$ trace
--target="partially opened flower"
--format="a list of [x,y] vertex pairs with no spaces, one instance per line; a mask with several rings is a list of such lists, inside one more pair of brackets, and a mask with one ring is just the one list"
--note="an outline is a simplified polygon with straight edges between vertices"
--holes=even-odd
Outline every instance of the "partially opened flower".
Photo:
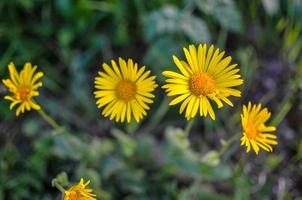
[[86,188],[86,187],[90,182],[91,181],[87,181],[85,184],[83,179],[82,178],[78,184],[73,186],[67,190],[65,192],[64,196],[64,200],[96,200],[96,195],[92,193],[94,191],[91,189]]
[[180,73],[172,71],[164,71],[162,75],[167,76],[166,83],[162,88],[166,89],[167,95],[170,96],[175,96],[175,98],[171,101],[169,105],[173,105],[181,103],[180,109],[180,113],[185,112],[185,116],[188,120],[195,117],[198,112],[200,116],[207,116],[208,113],[212,119],[215,120],[215,114],[209,99],[215,102],[219,108],[223,107],[223,102],[233,107],[233,103],[229,99],[230,96],[240,97],[242,93],[238,90],[233,88],[242,84],[243,81],[238,73],[240,69],[236,68],[237,64],[230,65],[232,59],[230,56],[223,58],[225,51],[221,52],[217,48],[214,52],[214,47],[212,44],[208,50],[206,44],[202,45],[200,44],[197,50],[194,45],[190,45],[188,49],[184,48],[184,50],[186,61],[180,60],[175,56],[173,56],[174,61],[180,72]]
[[277,136],[271,133],[277,129],[273,126],[266,126],[265,124],[271,115],[267,108],[261,109],[261,104],[253,105],[250,101],[247,106],[243,105],[243,112],[241,115],[241,119],[243,130],[243,135],[241,139],[241,146],[246,145],[246,152],[250,152],[251,146],[257,155],[261,147],[264,151],[272,152],[272,145],[277,145]]
[[96,90],[94,93],[97,100],[96,103],[99,108],[104,107],[101,114],[113,121],[114,117],[117,122],[131,121],[132,117],[138,122],[147,114],[146,110],[149,110],[149,104],[153,103],[154,96],[153,92],[157,86],[155,80],[155,76],[150,76],[151,71],[145,71],[145,66],[138,68],[138,63],[133,63],[132,59],[128,59],[127,63],[124,59],[120,58],[118,64],[113,60],[111,61],[112,67],[105,63],[103,65],[104,72],[98,72],[99,76],[95,78],[95,86]]
[[38,110],[41,108],[32,98],[39,95],[38,88],[42,86],[42,82],[39,82],[39,79],[44,76],[42,72],[36,72],[37,66],[32,67],[31,63],[27,62],[24,66],[20,73],[18,73],[13,63],[10,63],[8,66],[10,75],[10,79],[2,79],[3,84],[7,87],[11,94],[4,97],[7,100],[11,101],[10,107],[11,111],[16,105],[19,105],[16,111],[17,117],[21,113],[25,113],[25,110],[30,111],[31,109]]

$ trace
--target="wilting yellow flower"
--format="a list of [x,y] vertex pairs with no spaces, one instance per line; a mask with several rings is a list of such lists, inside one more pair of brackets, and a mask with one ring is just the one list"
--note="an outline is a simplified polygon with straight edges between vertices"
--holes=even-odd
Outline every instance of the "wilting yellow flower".
[[94,191],[91,189],[87,189],[86,187],[90,182],[91,181],[87,181],[85,184],[83,179],[82,178],[78,184],[73,186],[66,191],[65,190],[64,200],[96,200],[96,195],[92,193]]
[[32,66],[30,62],[25,63],[24,67],[19,74],[12,62],[8,65],[10,75],[10,79],[3,79],[2,82],[8,89],[12,94],[4,97],[7,100],[11,101],[10,107],[11,111],[16,105],[20,104],[16,111],[17,117],[21,113],[25,113],[25,110],[30,111],[31,109],[38,110],[41,108],[36,102],[34,102],[32,98],[39,95],[38,88],[42,86],[42,82],[38,82],[39,79],[44,76],[42,72],[36,72],[37,66]]
[[241,146],[245,145],[247,147],[246,152],[250,152],[251,146],[257,155],[261,147],[263,149],[266,151],[271,152],[272,150],[272,145],[276,145],[277,143],[276,139],[277,139],[276,135],[269,133],[276,130],[277,129],[273,126],[266,126],[264,123],[270,118],[271,114],[268,110],[269,109],[265,108],[261,110],[261,104],[255,105],[252,106],[251,102],[249,102],[247,108],[244,104],[243,109],[243,114],[241,114],[241,119],[243,130],[243,135],[241,139]]
[[131,122],[132,115],[138,123],[147,113],[146,112],[149,108],[148,104],[153,103],[154,94],[152,92],[156,89],[157,85],[155,81],[155,76],[149,76],[151,72],[149,71],[145,71],[145,65],[139,69],[137,63],[133,63],[132,59],[128,59],[128,62],[121,58],[119,58],[119,67],[113,59],[111,62],[112,68],[104,62],[103,66],[104,72],[98,72],[99,76],[95,78],[95,86],[96,90],[94,93],[97,100],[96,103],[99,108],[104,107],[102,114],[106,117],[110,116],[110,120],[114,119],[118,122],[124,122],[125,118],[127,118],[127,122]]
[[225,51],[221,52],[217,48],[214,52],[214,47],[212,44],[207,51],[207,44],[202,45],[200,44],[197,50],[194,45],[190,45],[188,49],[184,48],[185,57],[187,61],[180,60],[175,56],[173,56],[174,61],[180,72],[180,73],[172,71],[164,71],[162,75],[167,76],[166,83],[162,88],[166,89],[167,95],[170,96],[176,96],[170,103],[169,105],[174,105],[182,102],[180,109],[180,113],[185,112],[185,116],[188,120],[196,116],[198,109],[200,116],[204,116],[206,117],[208,113],[212,119],[215,120],[215,114],[209,99],[215,101],[219,109],[223,106],[223,102],[227,103],[228,105],[233,106],[232,102],[227,98],[232,96],[241,97],[241,92],[231,87],[240,86],[243,82],[238,73],[239,69],[236,68],[237,64],[229,65],[232,59],[230,56],[223,58]]

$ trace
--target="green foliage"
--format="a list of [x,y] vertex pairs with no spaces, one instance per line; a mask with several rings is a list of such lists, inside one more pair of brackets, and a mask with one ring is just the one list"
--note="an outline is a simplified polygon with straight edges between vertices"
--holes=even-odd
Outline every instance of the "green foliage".
[[158,37],[162,35],[171,35],[169,36],[178,35],[183,35],[187,36],[190,40],[195,43],[206,42],[210,40],[210,34],[206,24],[202,19],[196,17],[190,13],[185,11],[181,11],[173,6],[164,6],[161,10],[152,12],[145,20],[144,25],[145,23],[145,37],[147,41],[151,41]]
[[242,32],[243,30],[243,25],[242,18],[240,12],[237,8],[235,2],[232,0],[205,0],[199,1],[201,0],[195,0],[195,2],[199,9],[205,13],[205,14],[209,15],[214,18],[213,19],[219,23],[221,27],[227,30],[234,32]]
[[[69,185],[66,173],[61,171],[73,170],[67,174],[74,176],[71,180],[78,180],[82,177],[91,180],[91,184],[97,195],[100,195],[106,199],[117,199],[123,196],[127,199],[147,199],[184,198],[189,195],[194,195],[214,198],[216,195],[210,190],[205,189],[204,191],[196,190],[197,182],[201,184],[201,180],[207,181],[230,180],[231,172],[228,166],[222,165],[215,167],[206,164],[197,159],[202,156],[188,147],[188,143],[183,143],[171,136],[181,133],[181,129],[168,129],[165,140],[160,143],[156,142],[149,135],[143,135],[131,138],[120,130],[114,129],[112,134],[116,136],[117,142],[113,139],[105,139],[105,141],[95,138],[90,142],[81,142],[74,136],[69,134],[57,135],[52,135],[44,131],[45,136],[36,137],[34,146],[29,146],[32,150],[31,154],[25,155],[17,150],[15,145],[7,144],[2,151],[1,160],[1,174],[1,182],[6,187],[2,188],[3,192],[12,199],[20,199],[30,197],[33,199],[48,199],[49,196],[56,193],[55,189],[48,191],[41,184],[44,179],[50,181],[56,173],[58,174],[55,181],[66,187]],[[193,184],[188,188],[184,186],[193,180]],[[18,192],[10,191],[9,188],[18,188]],[[145,170],[141,169],[142,164],[146,166]],[[22,167],[24,170],[18,171],[16,170]],[[176,194],[177,190],[183,191]],[[29,135],[27,139],[33,138]]]
[[155,74],[160,75],[161,71],[166,69],[173,64],[172,63],[171,55],[179,53],[179,46],[189,41],[194,43],[209,42],[211,37],[207,26],[205,22],[201,19],[196,17],[191,13],[187,11],[182,11],[177,8],[173,6],[165,6],[158,11],[154,11],[145,17],[143,21],[144,27],[144,37],[147,42],[150,43],[150,47],[145,56],[144,59],[146,63],[152,66],[160,66],[160,68],[155,68]]

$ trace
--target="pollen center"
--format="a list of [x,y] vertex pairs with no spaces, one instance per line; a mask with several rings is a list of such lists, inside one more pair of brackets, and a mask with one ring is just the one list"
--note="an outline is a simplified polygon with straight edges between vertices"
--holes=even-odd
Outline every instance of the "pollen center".
[[30,88],[26,86],[22,86],[18,88],[16,93],[17,99],[19,99],[23,101],[28,99],[30,92]]
[[117,94],[118,98],[123,99],[121,100],[129,101],[133,99],[136,93],[136,86],[133,82],[126,80],[122,80],[118,83],[117,88]]
[[252,139],[256,139],[256,138],[258,134],[257,128],[256,127],[253,123],[249,122],[248,122],[246,126],[245,132],[248,138]]
[[75,200],[79,199],[79,196],[77,192],[73,191],[71,191],[68,195],[68,200]]
[[210,76],[206,73],[198,73],[193,75],[192,75],[189,81],[189,83],[190,89],[193,94],[197,96],[202,96],[200,95],[206,96],[206,95],[211,93],[214,92],[215,88],[215,84],[214,81],[211,76]]

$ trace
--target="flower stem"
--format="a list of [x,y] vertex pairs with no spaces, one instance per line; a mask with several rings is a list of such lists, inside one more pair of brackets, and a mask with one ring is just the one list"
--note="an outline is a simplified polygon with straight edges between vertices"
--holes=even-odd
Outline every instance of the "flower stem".
[[162,101],[162,102],[156,111],[152,116],[149,123],[148,124],[150,125],[147,125],[140,129],[142,130],[146,133],[150,133],[153,129],[158,128],[158,127],[162,121],[163,118],[167,112],[169,107],[167,106],[169,101],[169,98],[165,97]]
[[55,180],[54,185],[63,195],[65,193],[65,189],[58,183],[57,183]]
[[52,187],[56,187],[62,194],[62,200],[63,200],[65,193],[65,189],[58,183],[56,179],[55,178],[52,182]]
[[60,129],[61,128],[59,124],[52,118],[41,108],[42,109],[38,110],[39,115],[50,125],[56,130]]
[[195,118],[191,119],[190,121],[188,121],[184,131],[185,131],[186,135],[190,135],[189,134],[194,124]]
[[236,141],[237,141],[240,136],[240,133],[237,133],[235,134],[226,141],[222,148],[219,152],[219,155],[222,156],[232,144]]

